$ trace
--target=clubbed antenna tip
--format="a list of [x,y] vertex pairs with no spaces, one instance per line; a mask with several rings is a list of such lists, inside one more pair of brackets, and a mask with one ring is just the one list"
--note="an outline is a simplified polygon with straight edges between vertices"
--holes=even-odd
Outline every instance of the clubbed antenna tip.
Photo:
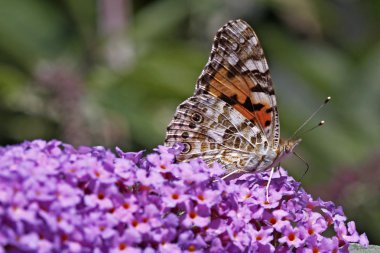
[[[331,97],[329,96],[325,99],[324,103],[322,103],[316,111],[314,111],[310,117],[306,120],[305,121],[294,133],[291,138],[294,138],[301,129],[317,114],[331,99]],[[326,122],[322,120],[318,125],[308,130],[303,132],[303,134],[310,131],[311,130],[319,126],[321,126]]]

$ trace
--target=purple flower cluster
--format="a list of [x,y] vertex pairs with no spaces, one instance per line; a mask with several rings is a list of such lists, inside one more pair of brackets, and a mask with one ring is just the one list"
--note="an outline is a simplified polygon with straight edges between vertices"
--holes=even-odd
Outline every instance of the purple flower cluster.
[[269,173],[251,174],[226,182],[219,177],[225,172],[217,163],[211,169],[201,160],[194,160],[189,163],[174,163],[174,157],[179,148],[170,149],[161,146],[143,159],[142,153],[124,153],[117,148],[117,156],[102,147],[82,147],[77,149],[57,141],[48,142],[37,140],[18,145],[0,148],[0,252],[139,252],[143,253],[160,252],[176,253],[181,252],[348,252],[348,243],[357,242],[363,245],[369,244],[365,234],[359,235],[353,221],[347,223],[341,208],[319,199],[315,200],[302,189],[298,190],[299,184],[282,169],[275,172],[269,188],[269,200],[266,199],[266,186]]

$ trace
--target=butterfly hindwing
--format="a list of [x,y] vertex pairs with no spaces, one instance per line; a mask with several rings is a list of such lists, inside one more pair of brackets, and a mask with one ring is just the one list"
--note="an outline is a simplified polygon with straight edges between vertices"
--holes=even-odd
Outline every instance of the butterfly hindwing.
[[252,157],[252,154],[256,154],[259,149],[265,148],[268,144],[266,137],[262,134],[261,130],[232,107],[232,106],[216,97],[208,94],[199,94],[188,99],[179,105],[173,119],[168,127],[165,143],[170,146],[179,142],[183,143],[185,147],[181,154],[177,158],[180,160],[188,160],[192,158],[201,157],[210,164],[215,161],[225,164],[232,164],[238,167],[244,167],[248,161],[245,157]]
[[270,142],[271,147],[277,149],[279,142],[279,123],[277,105],[271,78],[266,60],[262,48],[259,43],[258,39],[252,28],[245,22],[241,20],[238,20],[229,22],[219,30],[215,37],[210,57],[198,80],[196,88],[195,95],[204,93],[213,95],[221,99],[232,106],[262,131]]

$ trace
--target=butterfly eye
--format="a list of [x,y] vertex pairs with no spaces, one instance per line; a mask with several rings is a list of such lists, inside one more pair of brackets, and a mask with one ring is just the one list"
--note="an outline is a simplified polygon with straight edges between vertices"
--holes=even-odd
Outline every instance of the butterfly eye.
[[192,120],[197,123],[201,123],[203,121],[203,117],[198,113],[194,113],[191,117]]
[[184,145],[184,149],[180,152],[183,154],[189,153],[191,151],[191,147],[189,143],[185,142],[181,143]]

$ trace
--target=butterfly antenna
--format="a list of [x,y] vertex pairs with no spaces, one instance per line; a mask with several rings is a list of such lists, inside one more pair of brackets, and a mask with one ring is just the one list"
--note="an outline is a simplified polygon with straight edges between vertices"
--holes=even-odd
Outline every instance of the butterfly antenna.
[[303,135],[321,126],[325,124],[325,121],[323,120],[318,123],[318,124],[311,128],[300,133],[299,136]]
[[[331,98],[329,95],[322,104],[312,113],[310,117],[306,119],[302,125],[295,131],[291,138],[292,140],[302,128],[318,113],[331,99]],[[310,129],[305,132],[308,132],[315,128],[324,124],[324,121],[321,121],[319,124],[311,129]]]

